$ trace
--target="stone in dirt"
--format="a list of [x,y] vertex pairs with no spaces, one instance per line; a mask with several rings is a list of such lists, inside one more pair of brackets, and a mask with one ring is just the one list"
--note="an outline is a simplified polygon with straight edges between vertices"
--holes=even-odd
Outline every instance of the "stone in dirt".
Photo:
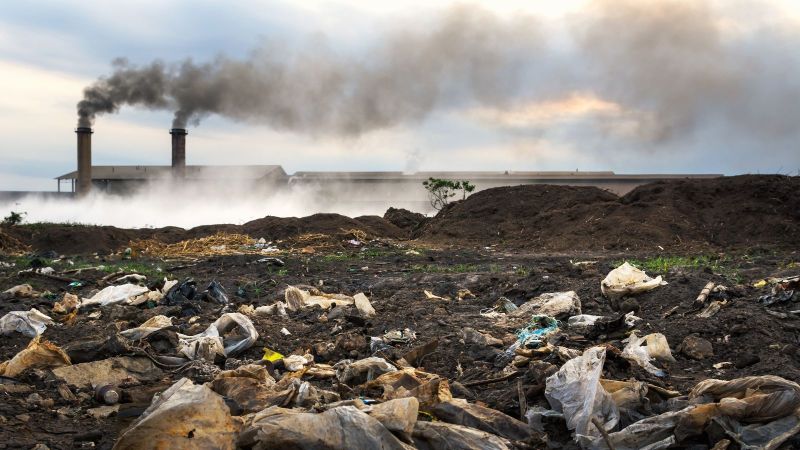
[[714,355],[712,343],[696,335],[689,335],[683,340],[678,349],[679,352],[695,360],[702,360],[713,356]]

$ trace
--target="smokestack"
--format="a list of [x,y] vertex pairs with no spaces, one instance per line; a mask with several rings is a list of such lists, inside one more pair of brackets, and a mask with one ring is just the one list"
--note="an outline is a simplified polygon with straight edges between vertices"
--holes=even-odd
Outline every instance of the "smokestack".
[[92,178],[91,139],[92,129],[89,127],[78,127],[75,131],[77,135],[77,167],[78,171],[76,191],[78,196],[85,196],[90,192],[92,184]]
[[183,178],[185,175],[186,159],[186,136],[188,133],[186,129],[180,128],[173,128],[169,131],[172,136],[172,172],[174,177],[179,178]]

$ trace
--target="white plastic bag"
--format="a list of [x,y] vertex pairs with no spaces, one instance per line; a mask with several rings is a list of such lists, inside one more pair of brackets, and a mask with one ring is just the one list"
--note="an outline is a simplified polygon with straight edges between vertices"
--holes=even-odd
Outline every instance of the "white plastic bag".
[[54,323],[50,317],[33,308],[28,311],[12,311],[0,318],[0,335],[5,335],[17,332],[29,337],[34,337],[42,334],[46,329],[48,325],[53,325]]
[[666,338],[662,333],[655,333],[647,335],[641,338],[637,337],[635,333],[631,333],[628,339],[628,342],[621,355],[627,359],[635,362],[652,374],[663,378],[667,374],[662,370],[654,366],[651,362],[654,359],[663,362],[675,362]]
[[552,317],[561,318],[572,315],[581,314],[581,302],[575,291],[568,291],[566,292],[546,293],[536,297],[523,304],[513,311],[508,313],[508,317],[516,317],[529,318],[533,315],[546,315]]
[[606,347],[593,347],[584,351],[582,355],[568,361],[554,374],[546,380],[545,396],[554,411],[563,413],[566,419],[568,429],[575,431],[575,438],[582,446],[586,447],[594,437],[601,436],[600,432],[591,421],[593,417],[597,418],[606,430],[612,430],[618,422],[620,417],[618,409],[611,396],[604,390],[599,381],[601,376],[606,354]]
[[603,295],[609,298],[618,298],[627,295],[633,295],[648,291],[660,286],[668,284],[659,276],[653,278],[649,277],[645,272],[625,262],[620,266],[608,273],[601,283],[601,291]]
[[109,286],[98,292],[92,297],[88,299],[83,299],[82,305],[85,306],[96,304],[103,306],[130,302],[137,296],[147,293],[150,290],[146,287],[133,284],[126,284],[115,286]]
[[[258,337],[258,333],[250,320],[241,313],[225,313],[202,333],[192,336],[183,335],[179,334],[179,352],[192,360],[198,359],[213,360],[217,354],[225,357],[234,355],[251,347]],[[224,340],[223,335],[236,328],[239,332]]]

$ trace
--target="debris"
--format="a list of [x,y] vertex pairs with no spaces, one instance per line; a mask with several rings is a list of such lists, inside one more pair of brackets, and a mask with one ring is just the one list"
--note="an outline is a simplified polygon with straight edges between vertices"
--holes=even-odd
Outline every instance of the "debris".
[[247,419],[245,425],[236,442],[237,447],[245,448],[343,449],[358,448],[367,449],[404,450],[408,448],[383,425],[376,419],[352,406],[341,406],[319,413],[309,413],[277,407],[271,407],[257,413]]
[[696,317],[703,318],[708,318],[712,317],[718,313],[722,307],[726,305],[728,301],[724,300],[725,301],[713,301],[706,306],[701,312],[696,315]]
[[479,448],[483,450],[508,450],[510,445],[508,441],[490,433],[463,426],[440,422],[431,422],[417,421],[412,435],[416,448],[425,449],[470,450]]
[[313,305],[318,305],[324,309],[329,309],[333,306],[345,306],[354,304],[354,298],[340,294],[327,294],[321,293],[314,295],[307,291],[302,290],[293,286],[288,286],[285,292],[285,298],[288,310],[295,311]]
[[452,424],[461,425],[484,431],[512,440],[523,441],[531,438],[533,433],[527,424],[493,409],[488,408],[459,399],[454,399],[436,404],[431,412],[439,419]]
[[126,330],[120,332],[121,335],[127,338],[135,341],[143,339],[155,332],[172,326],[172,319],[162,315],[156,315],[147,320],[138,327]]
[[373,380],[381,374],[398,371],[395,367],[382,358],[376,357],[369,357],[358,361],[346,360],[341,361],[333,366],[336,371],[336,377],[341,383],[358,384]]
[[582,355],[566,362],[557,373],[547,378],[545,396],[554,411],[563,413],[567,423],[567,428],[575,432],[575,440],[585,447],[590,443],[592,438],[599,436],[600,432],[590,420],[595,416],[606,430],[613,430],[619,420],[619,411],[611,396],[605,391],[600,383],[601,376],[607,350],[603,347],[593,347],[584,351]]
[[87,409],[86,412],[95,419],[104,419],[109,417],[114,414],[118,413],[121,405],[116,404],[114,405],[106,405],[94,408]]
[[153,362],[150,358],[122,356],[101,360],[65,366],[53,369],[53,374],[59,379],[71,386],[76,388],[87,389],[107,385],[116,386],[126,383],[138,383],[159,380],[163,373]]
[[574,291],[568,291],[543,294],[526,302],[513,311],[508,313],[508,317],[517,318],[527,318],[533,315],[549,316],[555,318],[565,318],[569,316],[581,314],[581,303],[579,298]]
[[53,306],[53,312],[60,314],[68,314],[79,309],[81,305],[81,302],[78,296],[70,293],[65,293],[61,301],[57,302]]
[[84,298],[82,301],[82,306],[99,305],[103,307],[115,304],[130,303],[134,298],[146,293],[150,290],[146,287],[132,284],[119,285],[109,286],[100,291],[91,298]]
[[48,325],[53,325],[54,323],[50,317],[33,308],[28,311],[12,311],[0,318],[0,335],[6,335],[17,332],[29,337],[34,337],[42,334],[46,329]]
[[660,333],[652,333],[641,338],[637,337],[635,333],[631,333],[628,339],[628,343],[622,352],[622,356],[636,363],[652,374],[661,377],[667,376],[665,372],[651,363],[652,359],[662,362],[676,362],[671,353],[666,337]]
[[693,303],[693,308],[698,309],[702,308],[705,303],[706,299],[713,289],[716,284],[712,282],[708,282],[701,291]]
[[200,359],[211,361],[218,355],[222,357],[232,356],[251,347],[258,337],[258,333],[250,320],[241,313],[226,313],[209,326],[204,332],[193,336],[179,334],[179,352],[191,360]]
[[287,304],[279,301],[271,305],[265,306],[261,306],[257,307],[254,311],[255,315],[260,316],[269,316],[276,315],[280,317],[287,317],[288,315],[286,311]]
[[118,403],[120,399],[120,395],[117,389],[113,385],[109,384],[105,384],[98,387],[95,391],[95,399],[100,402],[104,403],[107,405],[112,405]]
[[355,305],[359,312],[365,317],[374,317],[376,313],[369,300],[363,293],[359,293],[353,296]]
[[610,272],[601,282],[601,291],[603,295],[609,298],[619,298],[628,295],[634,295],[654,289],[667,283],[663,281],[661,275],[654,278],[649,277],[645,272],[631,265],[627,262],[624,263]]
[[281,328],[280,332],[282,333],[280,334],[287,335],[285,336],[291,335],[291,331],[290,333],[289,330],[284,327],[285,328]]
[[430,291],[428,290],[424,290],[423,292],[427,299],[432,300],[449,300],[449,298],[439,296],[434,294]]
[[207,288],[206,292],[206,296],[218,304],[225,305],[229,303],[229,299],[226,292],[224,288],[221,284],[216,281],[212,281]]
[[45,369],[56,368],[71,365],[70,359],[62,349],[46,340],[40,342],[40,336],[36,336],[30,342],[27,347],[18,353],[11,359],[0,364],[0,376],[13,378],[20,374],[27,369]]
[[30,284],[21,284],[8,289],[2,292],[2,298],[29,298],[35,295],[35,292]]
[[278,352],[275,351],[265,347],[264,350],[264,354],[262,359],[265,360],[272,362],[279,360],[284,358],[284,356]]
[[159,395],[154,398],[152,403],[142,414],[120,437],[114,446],[114,450],[177,448],[195,448],[234,449],[237,429],[223,398],[204,385],[194,385],[188,378],[183,378]]

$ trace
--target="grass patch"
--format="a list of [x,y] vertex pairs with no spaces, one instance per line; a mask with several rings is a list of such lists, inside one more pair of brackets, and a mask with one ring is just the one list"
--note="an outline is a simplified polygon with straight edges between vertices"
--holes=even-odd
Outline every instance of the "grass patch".
[[[627,260],[630,264],[646,272],[663,274],[675,269],[700,269],[708,267],[713,271],[718,272],[725,270],[724,264],[728,262],[725,258],[713,257],[701,255],[688,257],[682,256],[662,256],[641,260]],[[615,266],[621,265],[624,261],[613,262]]]

